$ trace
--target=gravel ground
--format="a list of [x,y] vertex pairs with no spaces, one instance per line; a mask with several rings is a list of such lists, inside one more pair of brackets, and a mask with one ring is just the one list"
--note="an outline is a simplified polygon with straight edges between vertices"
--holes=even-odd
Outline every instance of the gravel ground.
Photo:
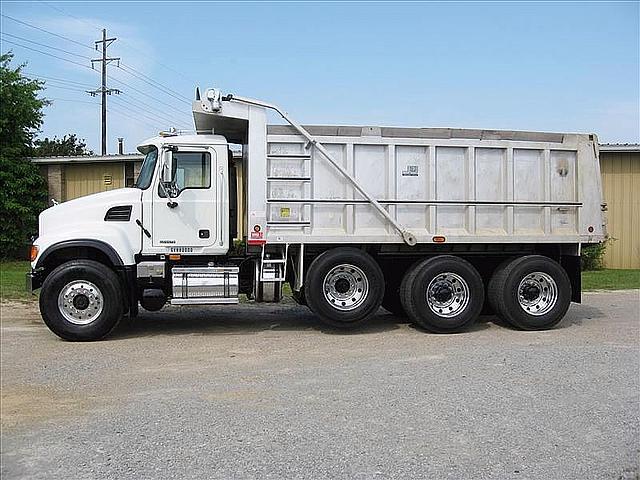
[[124,321],[107,341],[69,344],[58,339],[43,326],[35,304],[6,303],[2,305],[2,418],[1,475],[3,479],[87,479],[320,478],[379,479],[389,478],[638,479],[640,424],[640,291],[586,293],[583,305],[573,305],[558,329],[544,332],[519,332],[484,318],[471,332],[455,335],[429,335],[382,311],[369,326],[347,334],[326,329],[304,308],[292,305],[244,305],[211,309],[172,308]]

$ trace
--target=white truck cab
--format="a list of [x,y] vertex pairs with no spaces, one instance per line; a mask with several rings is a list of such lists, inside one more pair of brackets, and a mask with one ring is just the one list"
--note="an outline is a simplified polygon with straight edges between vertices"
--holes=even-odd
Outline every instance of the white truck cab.
[[[32,269],[27,278],[29,290],[40,288],[40,308],[44,321],[53,332],[67,340],[95,340],[107,335],[124,315],[136,316],[139,306],[152,312],[166,305],[237,304],[240,293],[257,302],[280,300],[283,282],[290,283],[294,298],[334,328],[350,328],[367,321],[381,306],[434,332],[455,332],[469,327],[483,310],[492,310],[519,329],[549,329],[561,320],[572,301],[580,301],[580,251],[583,244],[600,242],[606,237],[596,135],[590,134],[357,126],[301,126],[275,105],[209,90],[192,103],[196,134],[162,133],[139,144],[145,159],[134,187],[87,196],[48,208],[40,214],[39,235],[32,247]],[[267,110],[278,112],[289,125],[267,125]]]

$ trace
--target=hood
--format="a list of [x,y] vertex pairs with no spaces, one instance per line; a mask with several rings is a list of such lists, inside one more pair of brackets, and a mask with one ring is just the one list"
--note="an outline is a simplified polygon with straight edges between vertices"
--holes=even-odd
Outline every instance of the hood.
[[67,229],[73,225],[104,221],[107,211],[112,207],[132,205],[132,211],[137,211],[141,201],[142,191],[136,188],[122,188],[85,196],[56,205],[45,210],[39,215],[39,236],[56,230]]

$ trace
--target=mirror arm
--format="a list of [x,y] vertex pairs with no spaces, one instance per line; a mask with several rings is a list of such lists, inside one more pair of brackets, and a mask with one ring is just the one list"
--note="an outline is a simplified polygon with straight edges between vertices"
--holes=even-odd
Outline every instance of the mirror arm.
[[172,209],[178,206],[178,203],[172,200],[171,201],[171,196],[168,190],[162,181],[160,181],[159,184],[164,194],[167,198],[168,199],[167,206]]

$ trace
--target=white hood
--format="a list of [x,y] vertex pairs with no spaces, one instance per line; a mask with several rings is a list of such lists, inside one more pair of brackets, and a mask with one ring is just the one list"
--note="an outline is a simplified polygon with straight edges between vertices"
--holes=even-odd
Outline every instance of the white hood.
[[[142,220],[142,206],[141,201],[142,191],[136,188],[123,188],[81,197],[46,209],[39,215],[39,238],[33,243],[39,247],[39,256],[52,245],[69,240],[77,240],[84,239],[101,241],[110,245],[116,250],[126,264],[134,264],[133,256],[141,250],[141,228],[136,224],[136,220]],[[131,206],[131,215],[129,220],[106,221],[105,216],[110,208],[120,206]]]

